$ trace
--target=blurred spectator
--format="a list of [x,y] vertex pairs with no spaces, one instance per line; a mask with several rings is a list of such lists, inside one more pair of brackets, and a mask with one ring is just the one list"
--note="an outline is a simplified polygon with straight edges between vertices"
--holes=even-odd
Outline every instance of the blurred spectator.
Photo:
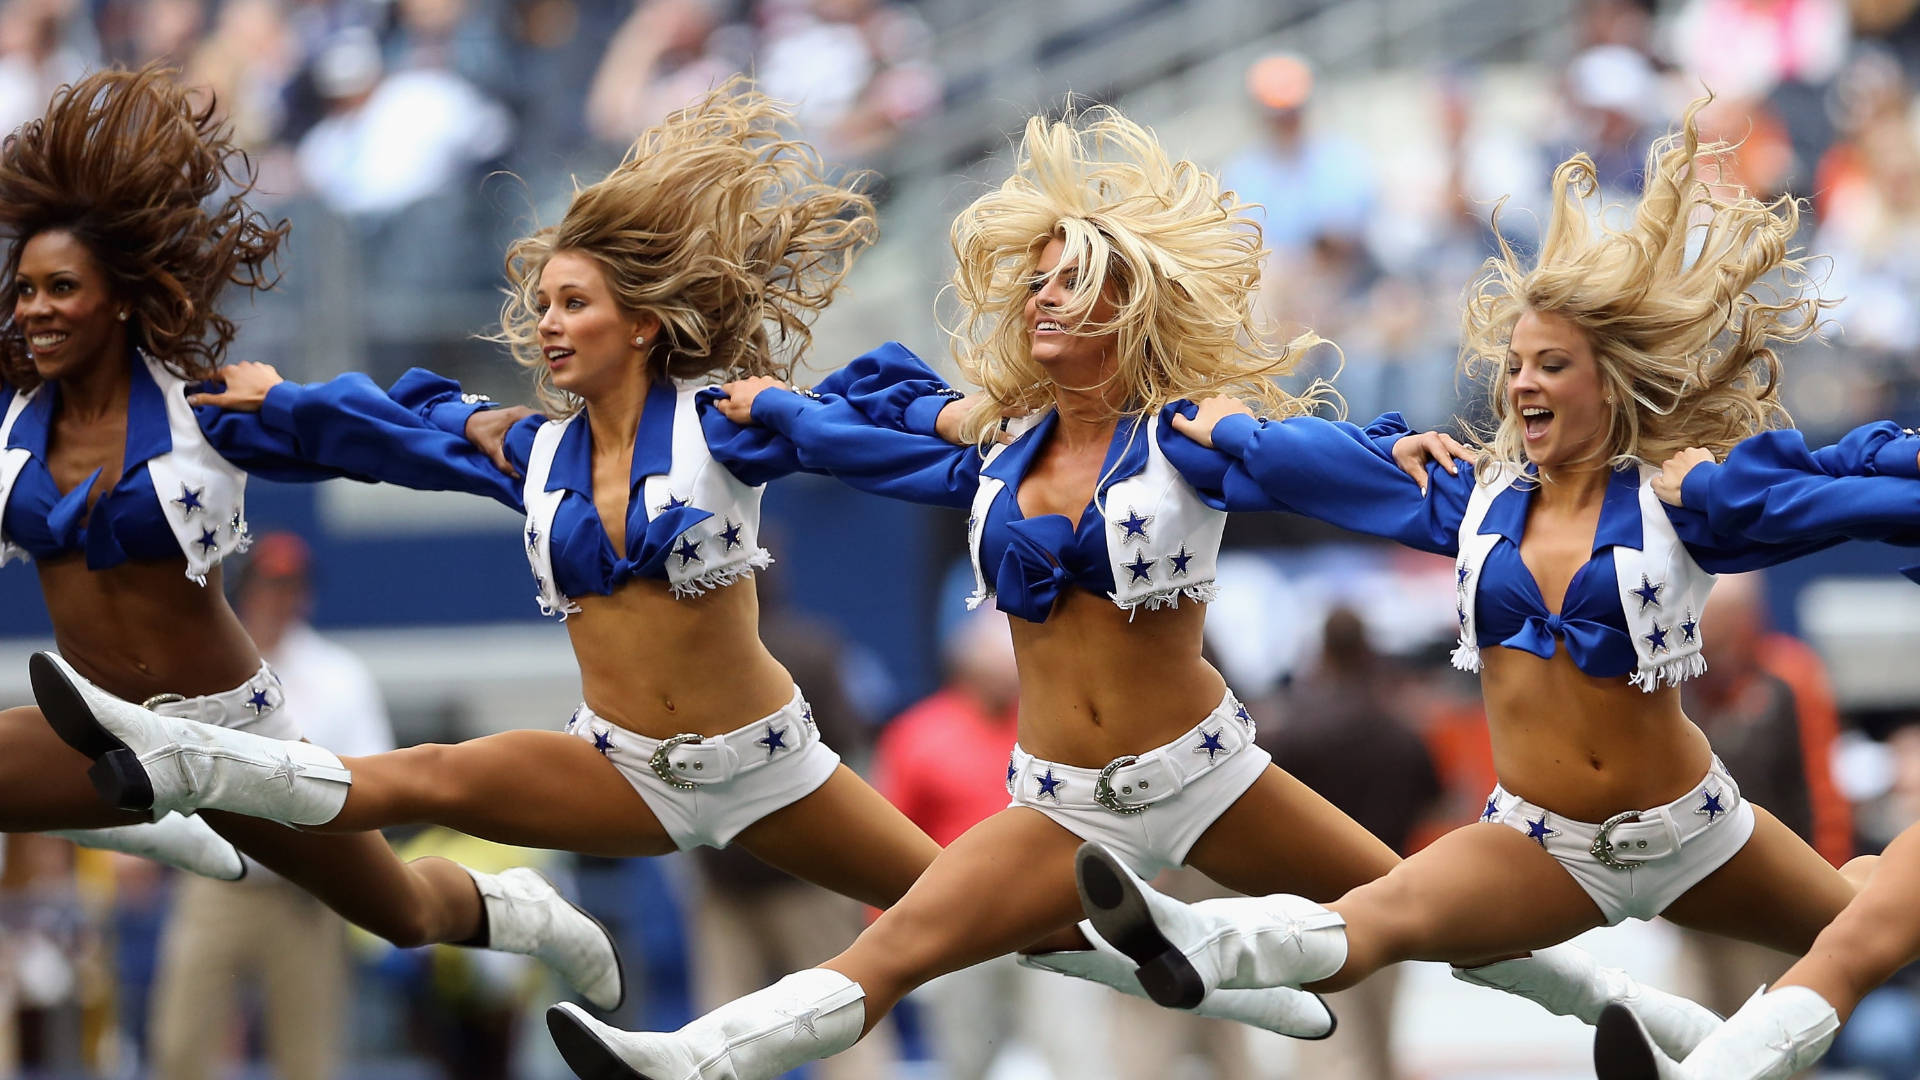
[[[1683,686],[1683,703],[1688,716],[1706,733],[1715,753],[1740,785],[1742,796],[1766,809],[1802,838],[1812,838],[1813,812],[1798,709],[1791,687],[1764,669],[1758,647],[1763,629],[1757,581],[1743,575],[1723,575],[1700,620],[1707,629],[1703,651],[1708,670]],[[1770,983],[1787,969],[1793,958],[1762,946],[1683,928],[1679,965],[1683,993],[1725,1015],[1732,1015],[1759,984]]]
[[1310,130],[1306,114],[1314,83],[1314,73],[1305,60],[1290,54],[1276,54],[1257,61],[1247,72],[1246,89],[1262,120],[1263,138],[1231,158],[1221,170],[1223,184],[1245,202],[1259,204],[1265,241],[1283,264],[1303,259],[1322,237],[1343,245],[1362,237],[1374,202],[1375,176],[1362,145],[1348,137]]
[[79,77],[89,66],[89,57],[69,43],[67,29],[74,16],[75,0],[7,0],[0,8],[0,131],[10,131],[43,112],[56,88]]
[[[863,905],[764,864],[739,845],[724,849],[698,848],[691,853],[699,894],[687,904],[694,1007],[698,1015],[765,986],[789,972],[819,965],[850,946],[865,925]],[[755,579],[762,599],[760,635],[770,652],[787,668],[810,705],[822,739],[856,770],[867,756],[872,728],[847,692],[844,677],[845,651],[832,629],[785,606],[773,575],[761,574]],[[890,1024],[883,1024],[850,1049],[814,1064],[812,1070],[825,1080],[883,1080],[891,1074],[898,1055]]]
[[[233,1026],[243,1015],[240,988],[257,985],[268,1059],[281,1080],[327,1080],[340,1074],[350,976],[346,922],[303,890],[253,863],[246,878],[232,883],[188,876],[180,879],[165,931],[152,1011],[153,1075],[159,1080],[201,1080],[219,1074],[246,1040],[235,1040]],[[288,709],[311,741],[349,757],[391,751],[394,741],[377,687],[363,660],[317,634],[307,622],[312,599],[310,560],[305,543],[289,532],[261,536],[236,578],[234,606],[249,634],[282,681]]]
[[624,147],[642,132],[751,63],[752,30],[744,24],[726,22],[722,16],[726,0],[641,0],[609,43],[601,59],[586,102],[587,127],[596,137]]
[[[1010,751],[1016,740],[1018,678],[1006,615],[985,607],[954,624],[943,645],[945,680],[937,692],[903,712],[880,736],[875,763],[878,788],[941,846],[1008,805],[1005,777]],[[912,1000],[924,1006],[946,1080],[984,1080],[1008,1040],[1017,1037],[1038,1051],[1055,1079],[1111,1075],[1105,1026],[1108,991],[1096,985],[1018,966],[1013,957],[1005,956],[936,978],[917,991]]]
[[926,24],[909,6],[877,0],[770,0],[759,5],[764,37],[756,65],[758,79],[769,94],[798,104],[800,122],[829,160],[853,163],[869,160],[904,128],[940,104],[941,80],[931,61],[932,34]]
[[[1433,759],[1421,737],[1398,719],[1390,698],[1400,677],[1394,666],[1374,650],[1360,615],[1349,607],[1334,607],[1326,616],[1318,665],[1277,700],[1262,704],[1255,714],[1264,720],[1256,740],[1273,755],[1275,763],[1324,797],[1402,855],[1409,853],[1414,828],[1442,794]],[[1388,967],[1351,989],[1327,996],[1341,1024],[1329,1039],[1297,1044],[1302,1074],[1332,1080],[1394,1080],[1399,1070],[1392,1051],[1391,1025],[1400,969]],[[1262,714],[1280,717],[1269,723]]]

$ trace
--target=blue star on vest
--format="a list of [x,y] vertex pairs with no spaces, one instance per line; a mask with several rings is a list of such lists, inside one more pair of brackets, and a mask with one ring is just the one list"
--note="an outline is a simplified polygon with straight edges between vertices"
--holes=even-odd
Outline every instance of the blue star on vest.
[[725,550],[731,550],[739,546],[743,543],[741,538],[742,524],[732,523],[729,518],[722,521],[727,526],[718,532],[718,538],[722,540],[725,546]]
[[1545,824],[1544,815],[1539,819],[1527,822],[1528,829],[1527,837],[1536,841],[1544,850],[1546,838],[1558,834],[1559,830],[1552,829]]
[[1489,798],[1480,819],[1483,822],[1490,822],[1499,815],[1499,810],[1496,800]]
[[656,513],[662,513],[687,506],[688,504],[685,500],[681,500],[670,492],[667,501],[656,508]]
[[526,532],[526,545],[529,551],[536,550],[539,538],[539,533],[537,527],[530,525]]
[[255,689],[245,703],[255,712],[256,716],[263,714],[272,707],[268,699],[268,695],[266,689]]
[[218,546],[218,541],[216,537],[216,530],[212,528],[207,528],[202,530],[200,538],[196,542],[205,552],[215,550]]
[[705,562],[699,553],[700,544],[688,538],[683,536],[680,545],[673,550],[672,554],[680,559],[680,566],[683,568],[691,562],[698,561]]
[[1470,569],[1465,566],[1459,566],[1456,571],[1457,575],[1456,587],[1463,587],[1470,575]]
[[1199,746],[1195,748],[1195,753],[1205,753],[1209,758],[1210,765],[1214,762],[1218,753],[1227,752],[1222,741],[1223,730],[1210,733],[1202,731],[1202,739]]
[[1467,622],[1467,614],[1465,608],[1464,603],[1457,603],[1456,608],[1457,616],[1460,627],[1464,632]]
[[233,531],[237,534],[243,534],[247,532],[247,524],[244,519],[242,509],[236,508],[231,517],[229,523]]
[[605,756],[609,755],[612,748],[612,744],[609,732],[595,732],[593,744],[595,750]]
[[1643,635],[1643,639],[1647,641],[1652,653],[1656,654],[1670,650],[1666,638],[1671,628],[1655,624],[1653,630],[1647,634]]
[[1177,554],[1167,558],[1172,567],[1169,577],[1187,575],[1189,571],[1188,564],[1194,556],[1187,552],[1183,543]]
[[1153,564],[1145,559],[1142,553],[1136,552],[1135,561],[1129,564],[1123,564],[1123,568],[1129,571],[1132,575],[1128,584],[1137,583],[1143,581],[1151,582],[1151,570]]
[[1678,624],[1683,636],[1683,644],[1693,644],[1697,639],[1698,623],[1689,609],[1685,621]]
[[768,759],[771,760],[777,750],[788,749],[784,741],[785,728],[775,728],[769,727],[766,737],[756,742],[767,747]]
[[1703,804],[1695,810],[1695,814],[1704,814],[1709,817],[1710,825],[1719,816],[1728,812],[1722,802],[1722,797],[1720,792],[1713,790],[1706,790],[1704,794]]
[[1059,801],[1058,788],[1064,785],[1064,779],[1054,778],[1050,765],[1045,776],[1035,777],[1038,788],[1036,798],[1052,797],[1057,803]]
[[1646,574],[1642,572],[1640,586],[1629,591],[1640,599],[1640,610],[1644,612],[1649,606],[1660,607],[1660,594],[1665,587],[1665,583],[1652,583]]
[[1147,527],[1155,519],[1153,515],[1140,515],[1133,508],[1129,506],[1128,516],[1113,523],[1123,529],[1122,541],[1136,537],[1143,541],[1149,540]]
[[181,486],[181,495],[173,501],[183,507],[184,514],[188,516],[205,508],[201,497],[204,493],[204,488],[191,488],[183,482]]

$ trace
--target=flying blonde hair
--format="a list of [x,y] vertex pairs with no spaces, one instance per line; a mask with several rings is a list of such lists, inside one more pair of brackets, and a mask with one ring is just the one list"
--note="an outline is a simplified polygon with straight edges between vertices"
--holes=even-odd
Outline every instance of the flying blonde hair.
[[[1710,98],[1692,103],[1678,132],[1654,142],[1647,159],[1645,192],[1624,228],[1605,223],[1613,208],[1598,204],[1595,166],[1584,152],[1562,163],[1554,172],[1552,213],[1533,269],[1526,269],[1504,239],[1469,292],[1463,317],[1462,364],[1471,375],[1487,371],[1493,427],[1475,434],[1485,458],[1519,472],[1525,465],[1523,426],[1506,401],[1507,354],[1513,326],[1525,311],[1556,314],[1582,329],[1592,346],[1605,393],[1617,402],[1605,443],[1609,466],[1661,462],[1685,447],[1704,446],[1719,456],[1749,434],[1791,423],[1778,397],[1782,366],[1775,346],[1803,342],[1818,332],[1820,311],[1831,303],[1818,297],[1804,260],[1792,247],[1800,211],[1791,196],[1764,203],[1744,191],[1718,196],[1699,175],[1702,161],[1712,164],[1737,148],[1733,143],[1700,144],[1695,118]],[[1687,258],[1695,218],[1705,218],[1697,253]]]
[[871,200],[856,189],[860,176],[832,182],[813,147],[788,135],[794,124],[791,108],[753,89],[749,80],[737,76],[642,134],[608,177],[576,192],[562,220],[512,244],[505,257],[509,285],[496,341],[507,345],[518,363],[533,372],[537,396],[554,416],[575,412],[582,402],[554,386],[539,346],[537,294],[542,269],[557,251],[587,254],[601,264],[615,301],[625,313],[658,317],[663,331],[646,346],[646,361],[656,378],[776,376],[784,381],[811,343],[811,322],[827,306],[856,256],[877,235]]
[[1032,356],[1024,310],[1042,249],[1056,237],[1066,246],[1054,274],[1071,267],[1081,268],[1061,320],[1084,320],[1110,285],[1117,309],[1110,322],[1082,324],[1085,334],[1117,333],[1118,381],[1130,412],[1149,413],[1175,400],[1221,394],[1234,395],[1272,417],[1300,415],[1336,397],[1323,381],[1296,397],[1272,381],[1292,371],[1304,351],[1321,340],[1309,333],[1285,344],[1275,342],[1256,319],[1255,306],[1265,252],[1258,223],[1214,175],[1188,160],[1172,161],[1152,132],[1107,107],[1094,107],[1053,122],[1038,116],[1029,118],[1010,178],[966,208],[953,223],[950,239],[958,261],[948,290],[960,317],[946,328],[959,369],[989,397],[968,415],[962,437],[984,441],[1004,409],[1040,409],[1053,401],[1053,381]]

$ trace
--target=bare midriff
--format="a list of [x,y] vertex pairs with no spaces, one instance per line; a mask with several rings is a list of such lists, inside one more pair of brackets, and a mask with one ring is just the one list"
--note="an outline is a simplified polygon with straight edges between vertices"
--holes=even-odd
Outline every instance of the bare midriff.
[[1194,727],[1219,705],[1227,688],[1220,674],[1201,657],[1205,604],[1185,600],[1178,607],[1128,614],[1105,597],[1079,589],[1065,589],[1045,623],[1010,618],[1020,683],[1018,739],[1022,748],[1037,757],[1079,767],[1099,768],[1122,756],[1139,754],[1167,743]]
[[1546,660],[1520,650],[1491,646],[1482,648],[1482,680],[1497,776],[1509,792],[1570,819],[1598,823],[1620,812],[1663,806],[1687,793],[1705,777],[1712,758],[1708,740],[1682,712],[1678,688],[1667,687],[1648,694],[1632,685],[1627,676],[1599,679],[1579,671],[1562,647]]
[[260,655],[224,597],[219,567],[211,570],[203,587],[187,577],[185,560],[128,563],[107,570],[89,570],[81,553],[35,562],[59,652],[79,673],[115,695],[137,702],[164,692],[193,697],[226,692],[246,682],[261,666]]
[[584,702],[597,714],[620,727],[657,739],[683,733],[714,735],[730,731],[775,712],[789,703],[795,690],[790,675],[765,647],[758,636],[758,600],[751,580],[683,599],[672,596],[666,582],[635,578],[608,595],[575,597],[579,610],[565,621],[581,672]]

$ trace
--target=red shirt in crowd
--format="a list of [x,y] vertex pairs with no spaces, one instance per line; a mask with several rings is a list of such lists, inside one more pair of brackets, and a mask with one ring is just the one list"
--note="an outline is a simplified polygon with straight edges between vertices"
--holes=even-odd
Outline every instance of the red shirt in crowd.
[[1016,740],[1017,710],[1010,707],[998,716],[988,715],[977,699],[961,690],[943,689],[909,708],[887,727],[877,743],[875,759],[879,791],[943,847],[983,819],[1005,808],[1009,802],[1005,779],[1009,755]]

